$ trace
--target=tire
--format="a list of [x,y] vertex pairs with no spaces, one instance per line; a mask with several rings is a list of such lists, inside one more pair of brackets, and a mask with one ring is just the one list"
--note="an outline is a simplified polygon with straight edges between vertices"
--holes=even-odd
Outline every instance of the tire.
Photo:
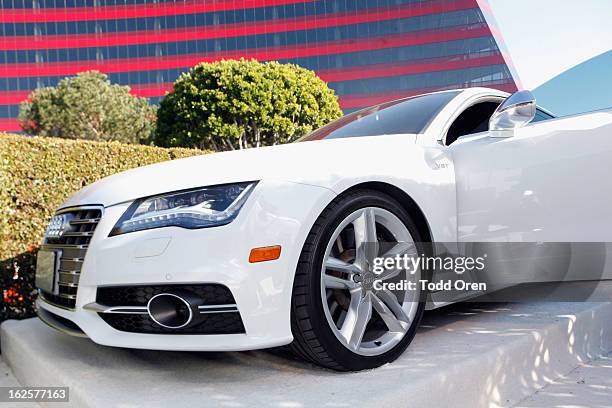
[[[402,354],[414,337],[425,308],[425,293],[421,291],[412,295],[415,301],[405,302],[406,297],[395,297],[400,306],[410,311],[411,319],[400,319],[402,326],[397,332],[391,330],[388,324],[389,315],[385,313],[386,321],[374,306],[375,302],[380,309],[380,300],[385,294],[366,287],[365,272],[354,275],[341,275],[352,277],[344,279],[352,285],[357,280],[358,289],[327,288],[329,270],[326,266],[337,260],[332,255],[341,252],[343,239],[350,242],[350,228],[353,228],[354,237],[358,237],[361,224],[357,219],[343,227],[347,221],[356,216],[366,220],[369,216],[374,222],[376,235],[389,232],[387,227],[391,226],[398,231],[395,236],[403,234],[404,228],[409,233],[418,254],[423,254],[422,239],[414,222],[406,210],[392,197],[374,190],[360,189],[343,194],[330,203],[315,222],[306,240],[298,262],[293,288],[291,307],[291,326],[294,339],[288,348],[300,357],[315,364],[338,371],[354,371],[374,368],[392,361]],[[352,337],[343,331],[345,322],[362,321],[357,318],[349,319],[350,310],[367,310],[352,308],[355,293],[359,294],[361,300],[370,299],[370,323],[358,325],[347,324],[348,328],[355,327]],[[381,320],[389,332],[384,338],[388,342],[374,341],[379,330],[370,327],[381,327]],[[354,257],[351,270],[364,253],[357,250],[357,238],[355,238]],[[403,309],[392,315],[409,317]],[[344,320],[334,321],[336,314],[344,315]],[[357,325],[364,328],[362,338],[358,333]],[[420,279],[427,279],[427,272],[422,270]],[[349,238],[332,239],[336,235]],[[341,254],[351,254],[351,248]],[[366,342],[366,336],[375,338]],[[353,312],[353,316],[358,316],[360,312]],[[371,335],[367,328],[376,333]],[[326,269],[322,268],[325,259]]]

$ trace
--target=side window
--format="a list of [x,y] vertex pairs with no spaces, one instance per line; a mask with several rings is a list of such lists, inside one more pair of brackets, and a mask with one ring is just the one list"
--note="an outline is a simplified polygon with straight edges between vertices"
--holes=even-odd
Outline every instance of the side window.
[[531,122],[532,123],[553,119],[555,117],[551,115],[537,107],[536,112],[534,118]]
[[469,107],[457,117],[448,130],[446,138],[446,145],[449,145],[462,136],[482,132],[488,130],[488,125],[490,117],[501,102],[487,101],[489,102],[481,102]]

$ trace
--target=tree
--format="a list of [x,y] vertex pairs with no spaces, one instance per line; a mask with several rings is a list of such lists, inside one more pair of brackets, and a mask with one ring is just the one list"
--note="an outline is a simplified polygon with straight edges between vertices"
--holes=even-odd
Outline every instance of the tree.
[[279,144],[291,141],[341,116],[341,111],[333,91],[311,71],[296,65],[273,62],[261,63],[255,60],[240,59],[199,64],[178,78],[173,88],[161,102],[158,112],[157,129],[154,140],[156,145],[204,148],[219,150],[230,150]]
[[75,139],[104,140],[113,140],[129,143],[142,143],[149,140],[154,129],[156,117],[156,107],[149,104],[147,99],[130,94],[130,87],[110,83],[106,75],[96,71],[89,71],[62,79],[56,87],[45,87],[36,89],[29,95],[28,100],[21,104],[19,118],[22,129],[27,133],[34,135]]

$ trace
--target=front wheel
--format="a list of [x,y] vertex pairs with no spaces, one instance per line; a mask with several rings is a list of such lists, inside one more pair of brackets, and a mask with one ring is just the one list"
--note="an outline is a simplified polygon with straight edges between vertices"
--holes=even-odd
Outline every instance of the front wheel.
[[301,357],[328,368],[344,371],[373,368],[394,360],[404,351],[414,337],[425,307],[425,295],[418,288],[410,290],[389,290],[373,283],[376,279],[383,283],[406,281],[417,282],[427,277],[420,271],[392,268],[379,273],[374,272],[374,259],[378,257],[417,256],[423,253],[422,240],[414,223],[404,208],[391,197],[376,191],[357,190],[338,197],[323,211],[311,230],[301,253],[294,282],[291,312],[291,323],[294,340],[290,348]]

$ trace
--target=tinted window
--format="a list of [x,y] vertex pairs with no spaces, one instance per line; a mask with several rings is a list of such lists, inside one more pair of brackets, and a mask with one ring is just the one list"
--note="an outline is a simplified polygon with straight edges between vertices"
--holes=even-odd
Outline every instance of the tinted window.
[[431,94],[409,98],[378,105],[350,114],[331,123],[319,129],[299,140],[301,141],[354,137],[394,134],[420,134],[439,111],[453,98],[457,95],[458,91]]
[[446,140],[446,144],[449,145],[455,141],[461,136],[473,134],[488,130],[489,121],[493,113],[501,103],[499,102],[486,101],[469,107],[457,117],[447,132]]
[[533,123],[550,119],[552,119],[555,117],[539,109],[536,109],[536,112],[534,118],[531,122],[532,123]]

